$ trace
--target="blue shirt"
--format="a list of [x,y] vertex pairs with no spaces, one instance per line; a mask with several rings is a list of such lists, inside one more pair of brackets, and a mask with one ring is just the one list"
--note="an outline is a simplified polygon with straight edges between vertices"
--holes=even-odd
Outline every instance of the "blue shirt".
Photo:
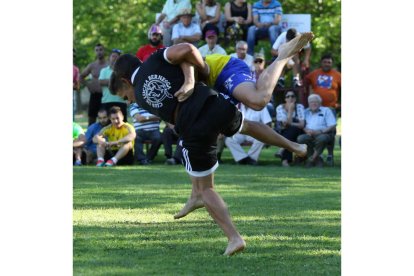
[[305,111],[305,117],[306,127],[307,129],[316,130],[321,130],[331,126],[336,125],[336,120],[331,109],[327,107],[323,107],[321,106],[316,112],[312,113],[308,107]]
[[276,0],[272,0],[269,4],[268,6],[264,6],[262,2],[264,1],[259,1],[253,4],[252,9],[253,16],[258,14],[258,19],[260,23],[270,23],[274,22],[275,14],[280,15],[283,13],[282,7],[280,3]]
[[86,140],[85,148],[89,151],[96,153],[96,145],[92,140],[95,135],[98,134],[103,127],[99,122],[97,122],[89,126],[85,134]]
[[159,130],[160,121],[153,121],[141,123],[137,121],[134,117],[137,113],[144,117],[147,116],[155,116],[144,109],[140,107],[139,107],[137,103],[134,103],[130,104],[130,114],[133,119],[133,123],[135,130],[142,130],[146,131]]

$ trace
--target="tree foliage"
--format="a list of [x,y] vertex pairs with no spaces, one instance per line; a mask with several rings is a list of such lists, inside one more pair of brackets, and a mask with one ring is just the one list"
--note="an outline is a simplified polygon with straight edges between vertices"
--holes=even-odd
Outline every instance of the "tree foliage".
[[[147,31],[149,27],[155,20],[156,13],[162,10],[165,0],[82,0],[73,0],[73,18],[74,46],[78,52],[75,63],[82,69],[95,58],[94,47],[97,43],[101,43],[108,49],[117,48],[122,49],[124,53],[135,53],[139,46],[147,43]],[[284,13],[312,14],[312,30],[316,36],[312,44],[312,67],[318,67],[320,55],[326,52],[331,52],[335,59],[335,63],[340,63],[341,57],[341,0],[280,0],[283,7]],[[226,0],[220,0],[223,12]],[[196,1],[192,1],[194,11]]]

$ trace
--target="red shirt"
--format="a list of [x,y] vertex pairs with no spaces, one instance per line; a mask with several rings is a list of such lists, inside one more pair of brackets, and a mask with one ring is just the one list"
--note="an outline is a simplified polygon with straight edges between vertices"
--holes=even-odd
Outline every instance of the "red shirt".
[[317,69],[306,75],[305,80],[306,83],[310,84],[314,93],[319,95],[322,99],[322,106],[329,107],[336,107],[338,100],[338,94],[341,87],[341,76],[340,72],[332,69],[326,73],[321,69]]
[[140,47],[136,53],[136,57],[137,57],[143,62],[147,59],[148,59],[151,54],[157,50],[165,47],[161,44],[155,47],[150,44],[146,44],[146,45]]

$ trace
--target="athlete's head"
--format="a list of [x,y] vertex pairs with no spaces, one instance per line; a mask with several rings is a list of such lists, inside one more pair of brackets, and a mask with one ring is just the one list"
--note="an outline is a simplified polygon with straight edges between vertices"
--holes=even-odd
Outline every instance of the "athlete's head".
[[154,24],[149,28],[148,32],[148,36],[149,42],[152,46],[158,46],[162,41],[162,31],[159,25]]
[[134,72],[140,67],[142,63],[137,57],[130,54],[125,54],[120,56],[117,60],[114,65],[113,72],[111,75],[109,83],[109,90],[113,95],[117,95],[132,102],[135,102],[134,90],[132,84],[131,78]]

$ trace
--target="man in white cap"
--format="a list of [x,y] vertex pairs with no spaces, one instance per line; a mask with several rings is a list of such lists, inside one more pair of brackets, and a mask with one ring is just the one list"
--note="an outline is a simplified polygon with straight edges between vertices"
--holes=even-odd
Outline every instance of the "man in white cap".
[[191,9],[182,9],[179,14],[180,22],[174,25],[171,38],[174,44],[182,43],[187,42],[192,44],[196,47],[201,37],[202,32],[199,25],[192,22],[192,17],[195,16],[191,13]]

